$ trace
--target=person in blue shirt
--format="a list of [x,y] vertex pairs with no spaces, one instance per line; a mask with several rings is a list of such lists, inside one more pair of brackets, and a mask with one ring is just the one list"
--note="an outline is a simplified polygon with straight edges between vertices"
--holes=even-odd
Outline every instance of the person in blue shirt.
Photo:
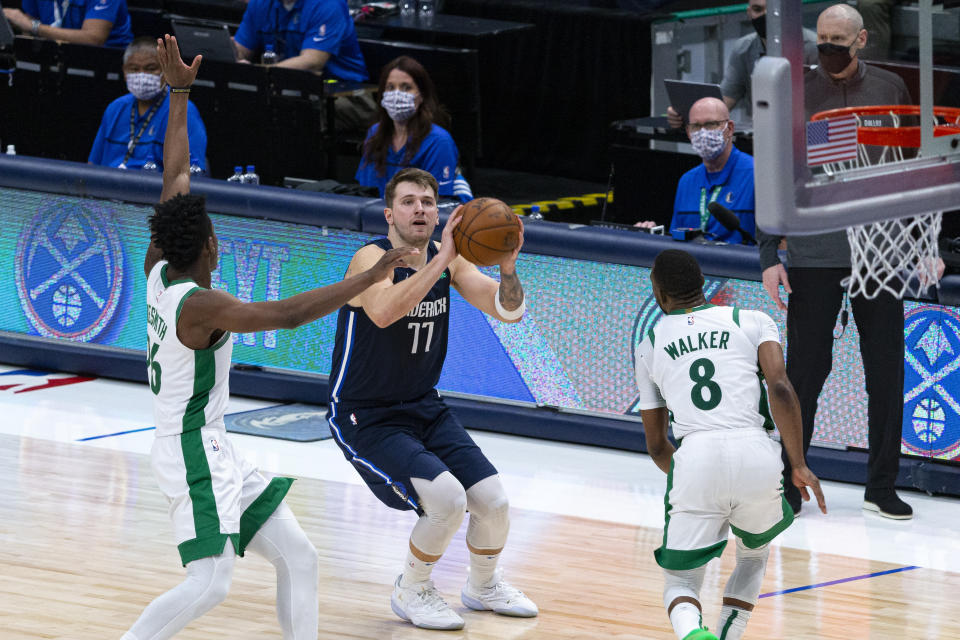
[[134,40],[126,0],[22,0],[22,9],[2,9],[8,21],[22,32],[37,37],[72,43],[122,48]]
[[352,82],[363,82],[369,78],[346,0],[294,0],[290,2],[279,0],[250,0],[234,39],[240,60],[257,61],[267,45],[272,45],[280,60],[277,66],[323,72],[332,78]]
[[401,56],[387,64],[382,70],[379,85],[380,105],[378,109],[378,122],[371,126],[363,146],[363,154],[354,179],[362,185],[378,188],[383,198],[386,185],[397,172],[406,167],[420,168],[432,174],[439,184],[438,196],[455,198],[465,203],[473,198],[469,186],[458,172],[459,153],[451,135],[436,122],[446,123],[448,116],[439,104],[432,80],[422,65],[410,56]]
[[[156,40],[151,37],[139,37],[125,49],[123,60],[123,73],[129,93],[113,101],[106,109],[88,159],[92,164],[129,169],[142,169],[146,162],[155,162],[159,171],[163,171],[163,147],[169,112],[169,94],[157,54]],[[206,172],[206,154],[207,138],[204,125],[196,106],[188,101],[187,112],[190,162]]]
[[[724,102],[715,98],[702,98],[690,108],[686,130],[694,150],[703,160],[702,164],[685,173],[678,183],[670,229],[689,228],[701,229],[707,238],[738,245],[743,240],[739,231],[729,231],[709,212],[708,203],[717,202],[733,212],[739,218],[741,227],[755,238],[754,158],[733,147],[734,123]],[[635,226],[653,227],[654,221],[643,221]]]

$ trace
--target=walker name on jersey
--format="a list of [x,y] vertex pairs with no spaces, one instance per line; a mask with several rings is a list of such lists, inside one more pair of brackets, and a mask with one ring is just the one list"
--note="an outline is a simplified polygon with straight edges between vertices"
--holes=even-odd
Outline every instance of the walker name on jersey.
[[408,317],[435,317],[446,313],[448,306],[446,297],[431,301],[422,301],[413,309],[408,313]]
[[153,328],[160,340],[163,340],[167,331],[167,326],[162,318],[156,308],[148,304],[147,318],[149,326]]
[[[262,283],[263,297],[258,300],[274,301],[280,298],[283,270],[283,264],[290,261],[289,245],[221,236],[219,240],[220,262],[217,268],[211,275],[212,288],[226,290],[244,303],[253,302],[258,283]],[[232,341],[247,346],[257,346],[257,336],[260,335],[262,346],[267,349],[277,349],[278,331],[272,330],[258,333],[233,334]],[[233,265],[233,279],[229,279],[231,261]],[[227,256],[231,256],[233,260],[223,260]]]
[[728,349],[728,343],[730,335],[729,331],[719,331],[716,330],[708,332],[701,332],[697,334],[695,338],[690,335],[685,336],[671,343],[664,347],[664,351],[674,360],[683,355],[694,352],[709,349]]

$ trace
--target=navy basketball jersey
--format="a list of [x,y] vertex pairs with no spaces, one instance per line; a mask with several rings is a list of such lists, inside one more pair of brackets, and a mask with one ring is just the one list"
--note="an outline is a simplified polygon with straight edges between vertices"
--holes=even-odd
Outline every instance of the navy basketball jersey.
[[[331,402],[366,405],[388,405],[419,398],[433,389],[439,380],[447,349],[449,309],[450,272],[447,268],[421,301],[409,313],[386,328],[377,328],[362,308],[344,304],[339,311],[329,384]],[[403,267],[394,269],[394,283],[416,274],[414,269]],[[387,250],[393,248],[388,238],[381,238],[370,243]],[[432,240],[427,246],[427,261],[432,260],[439,251]]]

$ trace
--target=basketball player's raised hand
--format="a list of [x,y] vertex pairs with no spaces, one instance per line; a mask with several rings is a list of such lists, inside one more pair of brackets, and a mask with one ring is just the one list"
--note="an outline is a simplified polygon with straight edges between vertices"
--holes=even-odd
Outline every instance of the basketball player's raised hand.
[[392,281],[393,269],[406,266],[405,260],[408,256],[419,254],[419,249],[412,247],[400,247],[391,249],[385,252],[374,266],[368,270],[373,275],[375,283],[390,277]]
[[462,214],[463,204],[453,210],[444,226],[441,236],[441,247],[438,255],[444,254],[445,257],[451,261],[458,255],[457,249],[453,236],[453,231],[460,222],[462,218]]
[[517,221],[519,224],[519,229],[517,246],[514,250],[506,259],[499,263],[501,270],[506,267],[512,271],[523,244],[524,240],[524,224],[521,216],[516,216]]
[[181,88],[190,86],[195,79],[202,59],[201,55],[196,56],[189,67],[182,61],[177,42],[174,36],[167,34],[162,39],[158,39],[158,57],[165,80],[170,87]]
[[804,501],[810,501],[809,488],[813,493],[816,498],[817,503],[821,511],[826,514],[827,510],[824,496],[818,479],[807,466],[797,468],[796,466],[792,471],[792,482],[799,490]]

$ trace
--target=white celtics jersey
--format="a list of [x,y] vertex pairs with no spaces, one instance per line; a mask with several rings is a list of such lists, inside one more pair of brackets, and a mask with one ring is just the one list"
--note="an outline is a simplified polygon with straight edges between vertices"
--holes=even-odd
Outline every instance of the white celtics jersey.
[[154,412],[157,436],[175,435],[222,421],[229,395],[228,382],[233,342],[228,331],[214,346],[201,350],[193,350],[183,345],[178,339],[176,327],[182,305],[189,296],[202,289],[191,280],[169,281],[166,275],[167,261],[159,261],[150,272],[147,285],[148,327],[147,363],[149,384],[154,396]]
[[694,431],[766,427],[773,428],[767,408],[765,390],[760,379],[758,348],[762,342],[779,341],[779,332],[771,318],[762,312],[706,304],[689,310],[678,310],[666,315],[650,330],[636,350],[636,380],[639,390],[639,408],[648,409],[666,406],[672,412],[674,437],[679,438]]

